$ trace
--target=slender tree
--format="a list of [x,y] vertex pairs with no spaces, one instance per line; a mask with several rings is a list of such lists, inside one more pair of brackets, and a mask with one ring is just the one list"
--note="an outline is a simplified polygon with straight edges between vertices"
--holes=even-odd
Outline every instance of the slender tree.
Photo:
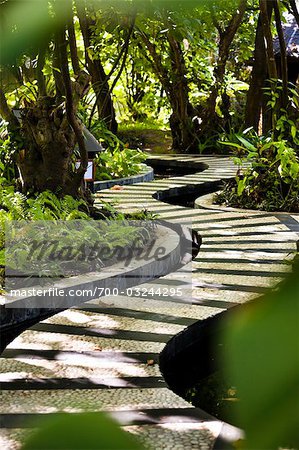
[[91,77],[92,86],[96,96],[96,102],[99,118],[103,120],[110,131],[117,132],[117,123],[115,117],[115,112],[110,91],[107,74],[105,72],[100,56],[92,57],[90,51],[92,44],[92,27],[96,27],[96,21],[92,18],[86,0],[78,0],[76,3],[77,13],[79,18],[80,26],[84,42],[85,58],[87,69]]
[[219,35],[218,54],[217,60],[214,71],[215,82],[213,86],[207,103],[206,120],[208,125],[215,121],[216,117],[216,101],[223,85],[227,63],[229,56],[232,43],[244,17],[247,5],[247,0],[241,0],[237,8],[233,13],[231,18],[227,26],[223,28],[222,23],[218,22],[212,10],[211,9],[211,14],[214,25],[218,31]]
[[267,75],[267,67],[265,63],[265,44],[262,26],[261,16],[259,14],[256,31],[254,55],[252,73],[247,98],[245,112],[245,124],[246,128],[252,126],[257,132],[259,128],[260,116],[263,100],[263,89]]
[[295,18],[298,26],[299,26],[299,13],[297,4],[296,0],[289,0],[290,7],[291,11]]
[[[142,44],[140,48],[144,56],[151,65],[168,99],[172,112],[169,120],[173,142],[172,146],[175,150],[183,153],[188,152],[197,151],[198,147],[198,141],[196,121],[196,112],[189,99],[189,89],[187,77],[187,69],[182,47],[182,42],[178,38],[175,31],[176,26],[167,10],[163,9],[159,12],[160,23],[157,22],[157,39],[151,35],[151,31],[141,24],[136,26],[136,30]],[[163,44],[159,43],[159,31],[162,25],[165,30],[163,37]],[[168,57],[164,58],[167,52]]]
[[[279,104],[275,113],[280,114],[280,110],[285,110],[288,106],[288,76],[287,55],[285,39],[283,29],[279,2],[276,0],[259,0],[259,9],[260,13],[256,31],[256,35],[253,67],[251,80],[247,98],[245,120],[246,126],[253,126],[256,131],[265,132],[273,128],[272,117],[273,113],[267,105],[269,99],[262,90],[267,84],[266,80],[270,79],[274,90],[279,77],[282,81],[282,91],[279,91]],[[273,36],[271,28],[273,19],[273,11],[278,40],[280,49],[279,58],[275,58],[273,43]],[[261,122],[261,112],[263,117],[262,125],[262,129],[258,127]]]
[[281,98],[281,105],[284,109],[287,107],[288,99],[288,74],[287,55],[286,46],[283,29],[281,21],[281,17],[279,5],[277,0],[273,0],[273,5],[275,18],[276,28],[278,36],[280,49],[280,71],[282,82],[283,88]]
[[[263,32],[265,43],[266,57],[266,61],[268,69],[268,77],[273,79],[277,79],[277,71],[274,53],[273,44],[273,37],[271,29],[271,22],[272,12],[274,5],[273,0],[271,0],[268,3],[267,0],[260,0],[259,4],[260,6],[260,14]],[[270,9],[268,8],[267,3],[270,4]]]

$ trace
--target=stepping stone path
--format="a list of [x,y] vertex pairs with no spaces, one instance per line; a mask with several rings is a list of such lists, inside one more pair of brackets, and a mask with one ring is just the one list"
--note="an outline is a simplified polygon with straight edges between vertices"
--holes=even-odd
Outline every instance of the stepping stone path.
[[186,450],[193,449],[207,450],[212,448],[223,427],[222,422],[193,407],[168,389],[159,371],[158,355],[170,338],[195,321],[205,319],[235,305],[248,301],[278,283],[290,269],[290,262],[295,255],[298,236],[298,216],[285,214],[245,213],[193,209],[167,204],[153,198],[154,194],[173,188],[178,189],[186,185],[196,186],[235,176],[235,167],[228,158],[169,155],[151,157],[175,162],[179,165],[186,162],[201,161],[209,166],[206,170],[195,174],[127,186],[119,190],[100,191],[96,201],[118,201],[120,210],[129,211],[144,208],[169,221],[189,224],[203,236],[203,242],[199,255],[183,270],[168,275],[140,288],[186,287],[186,278],[192,282],[183,297],[137,296],[106,297],[58,314],[28,329],[9,345],[1,359],[1,418],[0,447],[7,450],[20,449],[20,440],[30,431],[26,428],[25,419],[56,412],[108,411],[120,422],[124,429],[138,436],[148,449]]

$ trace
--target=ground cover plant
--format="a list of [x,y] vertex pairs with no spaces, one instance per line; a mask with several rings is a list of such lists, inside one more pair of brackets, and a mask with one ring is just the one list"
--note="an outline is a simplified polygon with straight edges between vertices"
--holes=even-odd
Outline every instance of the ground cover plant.
[[[102,220],[93,220],[90,214],[90,208],[83,199],[75,199],[70,196],[59,198],[52,192],[46,191],[34,196],[29,197],[15,190],[14,186],[7,186],[0,191],[0,290],[4,293],[5,281],[5,269],[15,271],[35,274],[35,282],[37,277],[43,277],[47,283],[53,282],[53,277],[71,276],[97,270],[114,263],[132,253],[144,248],[154,237],[154,226],[148,220],[154,218],[145,211],[129,215],[119,214],[112,205],[105,205],[102,214],[97,210],[97,217]],[[39,255],[32,261],[33,246]],[[110,250],[103,257],[103,248]]]
[[97,181],[128,177],[140,173],[145,167],[143,164],[147,157],[146,153],[143,152],[138,149],[132,149],[128,147],[128,145],[123,143],[115,134],[108,130],[104,123],[97,121],[92,124],[91,129],[94,136],[102,143],[104,150],[98,153],[95,159],[95,167],[96,165],[95,178]]
[[113,150],[108,150],[99,153],[95,161],[96,165],[96,180],[108,180],[120,178],[124,178],[135,175],[142,172],[145,168],[145,164],[141,164],[147,159],[147,155],[138,150],[131,149],[125,148],[121,150],[117,148]]
[[138,174],[144,170],[144,164],[143,164],[147,157],[146,153],[142,152],[138,147],[133,149],[128,146],[130,145],[121,139],[117,135],[107,128],[107,126],[104,121],[97,118],[90,118],[90,105],[86,104],[81,106],[79,113],[80,119],[85,123],[90,122],[90,131],[94,137],[100,144],[102,147],[102,151],[98,152],[94,160],[95,166],[95,181],[109,180],[119,178],[123,178]]

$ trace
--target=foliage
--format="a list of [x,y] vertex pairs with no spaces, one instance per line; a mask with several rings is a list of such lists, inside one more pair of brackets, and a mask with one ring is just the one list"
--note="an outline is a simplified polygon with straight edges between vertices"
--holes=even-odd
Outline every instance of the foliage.
[[228,379],[233,379],[238,391],[241,401],[236,404],[236,416],[246,434],[245,443],[239,443],[238,448],[243,448],[247,450],[287,448],[299,448],[298,426],[299,418],[298,400],[299,360],[298,334],[299,318],[298,311],[299,281],[297,264],[294,268],[293,273],[275,291],[271,292],[241,308],[226,325],[224,339],[225,355],[221,355]]
[[96,165],[96,180],[107,180],[126,177],[134,175],[140,173],[144,166],[142,163],[147,157],[147,155],[139,150],[130,149],[125,147],[124,149],[117,148],[113,151],[109,150],[104,151],[99,153],[95,161]]
[[278,140],[287,140],[289,144],[299,152],[299,90],[294,86],[290,84],[288,87],[288,101],[284,108],[281,107],[281,98],[283,90],[283,87],[280,80],[270,80],[270,86],[265,88],[264,89],[268,97],[267,106],[271,107],[272,115],[272,125],[273,137]]
[[14,162],[12,156],[11,148],[10,137],[7,131],[7,124],[4,120],[0,124],[0,184],[10,184],[17,178],[16,173]]
[[[150,237],[152,228],[136,222],[133,226],[131,221],[108,220],[102,221],[78,220],[53,222],[48,220],[40,221],[21,222],[13,223],[7,230],[7,242],[5,260],[7,267],[30,275],[34,283],[39,278],[38,285],[53,283],[58,278],[67,277],[100,270],[102,267],[114,264],[121,259],[130,260],[133,256],[133,252],[144,248]],[[12,279],[9,288],[16,283],[24,280]],[[25,283],[32,283],[30,277]]]
[[237,418],[235,416],[235,405],[239,400],[236,389],[232,384],[227,382],[224,378],[222,372],[217,372],[196,383],[193,387],[189,389],[185,395],[186,399],[196,407],[200,408],[218,418],[227,422],[231,422],[234,418],[234,425],[239,425],[236,422]]
[[71,220],[75,218],[80,219],[89,219],[88,215],[79,208],[85,208],[87,212],[87,204],[82,200],[78,200],[68,195],[62,198],[58,198],[55,194],[49,191],[45,191],[32,198],[28,197],[21,193],[16,191],[13,186],[9,186],[0,190],[0,211],[4,212],[9,220]]
[[2,286],[4,279],[5,252],[4,248],[5,240],[5,228],[8,221],[26,221],[37,220],[41,221],[48,220],[63,220],[67,221],[75,219],[89,219],[89,216],[78,208],[85,208],[87,212],[87,206],[83,200],[76,200],[70,196],[66,196],[61,199],[51,192],[47,190],[33,198],[28,198],[23,194],[15,190],[14,186],[7,186],[0,189],[0,281]]
[[[120,450],[142,450],[143,446],[130,434],[122,430],[113,420],[102,413],[82,413],[78,414],[59,414],[55,417],[40,420],[40,427],[23,445],[21,450]],[[37,427],[35,422],[34,427]]]
[[[272,136],[259,136],[252,129],[248,129],[241,135],[235,135],[235,142],[222,142],[235,150],[235,162],[239,167],[234,182],[228,182],[225,187],[222,193],[216,195],[216,203],[224,203],[228,206],[267,210],[268,211],[286,211],[299,212],[299,159],[294,149],[285,140],[273,141]],[[241,168],[244,162],[251,164],[248,168]]]
[[[59,198],[49,191],[44,192],[33,198],[28,198],[24,195],[15,191],[13,187],[9,187],[0,191],[0,265],[2,266],[0,275],[2,287],[4,280],[5,255],[7,265],[18,270],[29,270],[28,259],[31,252],[33,241],[36,248],[36,241],[40,242],[37,248],[44,248],[39,257],[31,266],[39,277],[68,276],[98,269],[104,265],[108,265],[116,261],[112,253],[119,248],[137,250],[144,247],[145,243],[149,240],[155,227],[149,222],[156,217],[144,210],[127,217],[111,209],[110,220],[93,221],[87,213],[80,210],[81,207],[87,210],[87,206],[83,200],[77,200],[69,196]],[[51,250],[51,242],[55,242],[55,255],[64,255],[69,248],[72,255],[88,255],[92,248],[97,249],[92,258],[78,259],[69,267],[65,267],[65,257],[54,258],[53,262],[48,255]],[[100,246],[109,248],[111,252],[106,257],[101,255]],[[9,247],[4,255],[5,233],[9,240]],[[139,222],[134,225],[133,221],[142,221],[139,227]],[[9,229],[4,228],[11,222]],[[44,247],[46,242],[49,247]]]

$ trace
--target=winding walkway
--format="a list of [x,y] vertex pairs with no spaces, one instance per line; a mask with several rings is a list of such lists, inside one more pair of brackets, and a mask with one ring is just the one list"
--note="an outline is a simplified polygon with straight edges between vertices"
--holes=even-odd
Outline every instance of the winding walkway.
[[[97,200],[118,201],[120,208],[127,211],[143,208],[158,213],[161,218],[175,222],[191,224],[203,236],[203,245],[197,258],[188,267],[139,288],[149,288],[147,296],[144,291],[135,291],[136,296],[102,298],[56,315],[24,332],[6,350],[1,360],[1,418],[0,447],[9,450],[21,448],[19,442],[27,432],[26,419],[57,412],[108,411],[119,421],[126,430],[138,435],[148,449],[188,450],[193,449],[207,450],[212,448],[223,427],[223,423],[197,409],[167,389],[158,367],[158,355],[170,338],[187,326],[257,296],[279,282],[290,269],[289,261],[293,258],[298,238],[298,217],[289,215],[271,215],[263,213],[241,213],[212,210],[191,209],[164,203],[152,197],[162,198],[168,189],[177,190],[188,185],[211,183],[234,176],[235,168],[226,157],[195,157],[208,166],[207,170],[196,174],[128,186],[120,190],[104,191],[97,195]],[[164,297],[150,294],[150,289],[157,291],[171,288],[182,289],[182,295]],[[160,156],[167,161],[196,161],[193,156]]]

